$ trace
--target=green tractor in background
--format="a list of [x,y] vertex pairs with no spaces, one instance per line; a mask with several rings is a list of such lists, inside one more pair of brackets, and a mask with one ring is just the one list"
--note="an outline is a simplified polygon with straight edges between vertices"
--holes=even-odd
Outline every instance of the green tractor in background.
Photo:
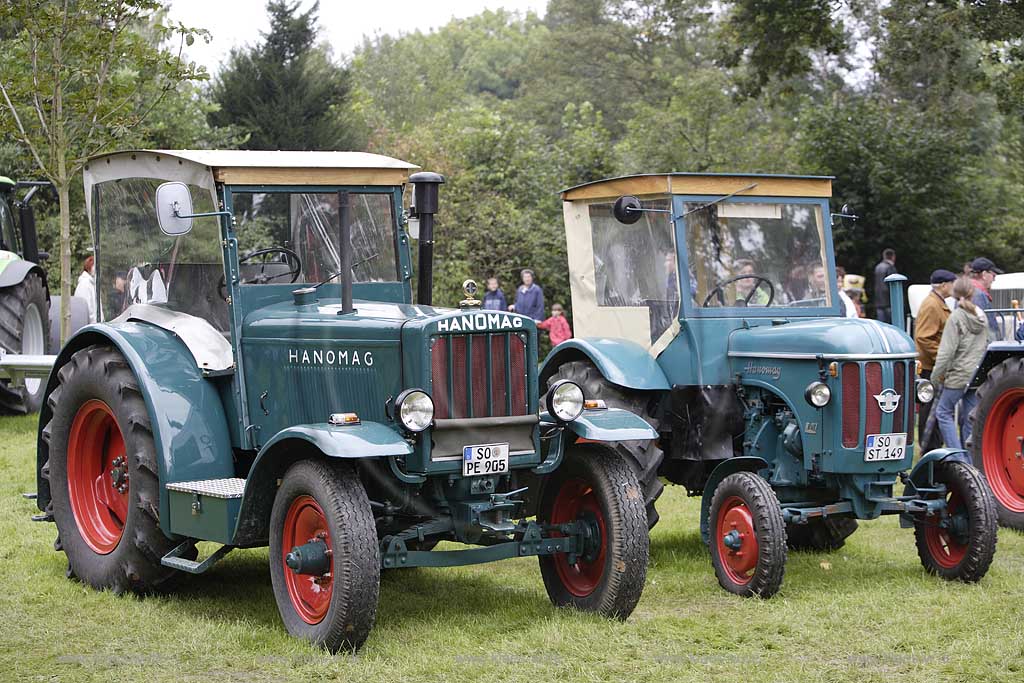
[[[48,253],[39,250],[33,209],[30,202],[39,189],[51,185],[44,181],[15,181],[0,175],[0,411],[8,413],[29,413],[38,411],[43,397],[44,381],[55,357],[48,355],[59,347],[59,324],[60,296],[51,296],[45,270],[39,265],[49,257]],[[72,296],[72,332],[88,323],[87,302]],[[29,189],[21,198],[16,197],[17,190]]]

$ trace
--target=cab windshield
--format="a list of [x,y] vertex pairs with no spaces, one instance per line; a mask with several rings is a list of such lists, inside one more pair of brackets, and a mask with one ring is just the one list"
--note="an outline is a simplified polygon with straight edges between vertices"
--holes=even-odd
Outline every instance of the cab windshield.
[[[318,283],[339,275],[340,253],[339,192],[253,192],[231,191],[236,227],[242,284],[296,283]],[[358,283],[399,281],[392,193],[348,192],[353,281]]]
[[690,285],[694,306],[707,308],[736,307],[770,308],[793,307],[830,307],[832,302],[829,272],[825,256],[822,213],[819,205],[804,203],[778,203],[733,201],[710,205],[700,202],[684,202]]

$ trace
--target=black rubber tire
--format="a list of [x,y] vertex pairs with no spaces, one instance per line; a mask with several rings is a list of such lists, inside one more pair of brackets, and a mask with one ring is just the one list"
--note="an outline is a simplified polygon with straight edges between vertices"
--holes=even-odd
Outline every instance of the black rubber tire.
[[[587,399],[603,399],[609,407],[625,409],[645,419],[654,429],[658,430],[658,421],[650,409],[653,397],[649,392],[633,391],[614,384],[605,379],[598,369],[590,361],[574,361],[560,365],[555,374],[549,378],[548,385],[563,379],[572,380],[582,388]],[[609,443],[632,466],[643,489],[648,529],[653,528],[660,519],[655,504],[665,488],[657,473],[665,456],[655,440],[634,440]]]
[[788,548],[795,551],[818,552],[832,552],[844,546],[845,540],[857,530],[858,524],[856,519],[848,517],[832,517],[827,519],[812,519],[806,524],[787,524],[786,528]]
[[[787,556],[787,537],[780,504],[772,488],[766,480],[752,472],[738,472],[725,477],[716,488],[711,501],[709,517],[710,529],[708,544],[713,566],[720,585],[728,592],[745,597],[769,598],[779,590],[783,581]],[[750,511],[758,544],[758,561],[748,582],[740,583],[730,578],[724,568],[717,537],[717,521],[724,502],[734,496],[739,497]]]
[[[34,306],[40,321],[44,355],[49,335],[49,318],[47,294],[41,277],[34,272],[28,274],[20,284],[0,289],[0,347],[11,353],[17,354],[23,352],[23,335],[28,309]],[[0,388],[0,412],[21,414],[37,412],[41,407],[46,384],[46,379],[37,381],[38,386],[33,393],[25,386],[14,388],[6,385]]]
[[973,466],[957,461],[946,461],[935,465],[935,482],[945,484],[949,492],[956,492],[968,512],[968,539],[965,556],[956,566],[946,567],[939,563],[929,549],[925,532],[929,524],[926,519],[915,523],[914,535],[919,558],[927,571],[948,580],[956,580],[969,583],[977,582],[986,574],[996,551],[998,525],[995,501],[981,473]]
[[[368,498],[355,468],[350,463],[303,460],[291,466],[285,474],[275,497],[270,520],[270,566],[273,589],[280,614],[288,633],[334,653],[341,650],[354,651],[365,642],[374,625],[379,597],[381,561],[374,519]],[[293,500],[300,495],[311,496],[321,508],[327,520],[333,550],[332,569],[334,580],[330,605],[324,618],[318,624],[309,624],[300,617],[290,599],[284,575],[288,570],[282,559],[282,531],[286,515]]]
[[[996,477],[1002,477],[1001,473],[986,471],[983,450],[984,431],[990,413],[998,398],[1008,391],[1024,390],[1024,357],[1012,357],[1003,361],[990,370],[985,380],[977,390],[977,404],[968,418],[972,423],[972,434],[965,447],[971,455],[975,467],[983,473],[987,481],[994,481]],[[999,524],[1005,527],[1024,531],[1024,512],[1012,510],[994,494]],[[1012,491],[1006,493],[1012,495]]]
[[[49,445],[49,458],[42,468],[42,476],[49,481],[53,514],[58,532],[55,548],[66,553],[68,561],[68,574],[97,589],[144,594],[171,587],[169,581],[180,576],[179,572],[161,565],[159,560],[178,544],[166,537],[159,527],[159,487],[156,450],[149,416],[135,377],[126,360],[117,350],[104,346],[90,346],[76,352],[58,372],[59,384],[47,399],[53,416],[43,429],[42,437]],[[67,449],[72,423],[80,407],[90,399],[100,399],[112,409],[124,440],[129,470],[129,507],[121,538],[116,547],[108,554],[96,553],[83,539],[71,507],[67,478]]]
[[560,467],[544,479],[537,518],[540,523],[549,523],[554,502],[564,483],[571,480],[581,480],[594,492],[604,520],[606,532],[601,540],[605,554],[602,571],[596,586],[589,595],[581,596],[570,592],[559,575],[555,562],[564,560],[564,556],[539,556],[541,574],[549,597],[554,605],[598,613],[605,617],[624,620],[632,613],[640,598],[645,584],[649,553],[649,538],[646,515],[637,478],[633,469],[621,454],[604,444],[580,444],[570,446]]

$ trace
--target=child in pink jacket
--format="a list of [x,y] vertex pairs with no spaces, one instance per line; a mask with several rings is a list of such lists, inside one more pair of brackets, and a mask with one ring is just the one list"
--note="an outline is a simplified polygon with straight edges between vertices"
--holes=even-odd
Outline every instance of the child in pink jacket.
[[551,312],[551,316],[542,322],[538,322],[537,327],[548,331],[552,346],[556,346],[566,340],[572,338],[572,332],[569,324],[564,315],[564,310],[561,304],[556,303],[552,307]]

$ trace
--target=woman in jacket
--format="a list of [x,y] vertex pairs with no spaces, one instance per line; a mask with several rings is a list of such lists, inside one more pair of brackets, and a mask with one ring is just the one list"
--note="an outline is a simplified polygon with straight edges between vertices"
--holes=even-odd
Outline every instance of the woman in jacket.
[[[971,431],[970,423],[966,418],[975,405],[975,392],[966,388],[986,351],[988,339],[988,324],[983,312],[970,300],[975,292],[971,280],[961,276],[954,284],[952,294],[957,303],[944,328],[932,374],[933,381],[944,386],[935,409],[936,420],[945,445],[950,448],[963,448],[961,444],[969,439]],[[957,432],[954,414],[957,403],[962,400],[961,413],[963,419],[963,442]]]

